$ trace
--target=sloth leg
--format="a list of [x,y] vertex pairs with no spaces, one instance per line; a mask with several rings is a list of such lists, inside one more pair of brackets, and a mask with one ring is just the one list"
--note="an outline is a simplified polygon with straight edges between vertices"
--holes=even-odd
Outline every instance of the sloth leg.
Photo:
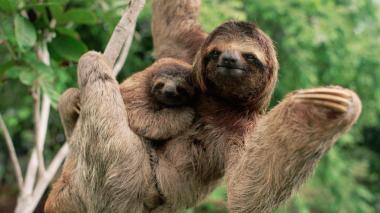
[[208,34],[201,30],[200,24],[198,19],[200,10],[201,0],[153,0],[152,23],[152,32],[154,48],[154,54],[157,59],[168,57],[180,59],[192,64],[195,55]]
[[231,166],[227,173],[228,193],[228,201],[231,212],[268,212],[277,207],[291,196],[312,172],[317,162],[331,147],[342,133],[349,130],[360,114],[361,110],[361,102],[357,95],[350,90],[337,87],[327,87],[297,91],[290,94],[278,105],[266,115],[258,121],[257,125],[246,138],[246,147],[237,163]]
[[77,205],[80,202],[78,197],[72,192],[71,180],[73,172],[75,168],[76,163],[75,158],[69,155],[66,159],[63,168],[62,173],[53,185],[48,197],[45,203],[44,209],[45,213],[66,213],[77,212],[80,208],[81,204]]
[[58,109],[62,123],[64,128],[66,139],[67,140],[70,138],[77,122],[79,116],[80,106],[79,108],[80,100],[80,93],[78,89],[74,88],[70,88],[64,92],[59,99],[58,105]]

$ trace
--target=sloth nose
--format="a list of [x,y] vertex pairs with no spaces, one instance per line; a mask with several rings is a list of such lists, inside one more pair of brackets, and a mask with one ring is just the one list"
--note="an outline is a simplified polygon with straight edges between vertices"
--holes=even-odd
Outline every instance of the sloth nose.
[[223,65],[230,66],[236,65],[236,63],[237,59],[232,57],[223,57],[222,60]]
[[229,53],[224,53],[223,55],[222,53],[221,61],[223,66],[232,67],[234,67],[237,63],[238,58],[233,54]]

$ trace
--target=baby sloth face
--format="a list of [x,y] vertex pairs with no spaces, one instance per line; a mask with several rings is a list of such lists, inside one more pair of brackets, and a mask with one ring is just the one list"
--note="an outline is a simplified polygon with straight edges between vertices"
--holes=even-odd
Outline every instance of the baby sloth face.
[[161,71],[155,74],[152,80],[152,84],[151,91],[154,99],[160,104],[162,104],[167,107],[174,107],[183,106],[189,104],[193,97],[195,92],[190,80],[190,72],[172,71]]

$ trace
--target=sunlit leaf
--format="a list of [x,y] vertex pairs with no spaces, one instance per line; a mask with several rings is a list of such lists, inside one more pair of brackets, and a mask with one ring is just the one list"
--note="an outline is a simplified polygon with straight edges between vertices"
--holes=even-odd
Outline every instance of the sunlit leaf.
[[64,35],[58,35],[52,42],[49,47],[54,49],[54,51],[62,57],[69,60],[76,61],[78,60],[81,55],[87,51],[87,49],[86,45],[82,42],[71,37]]
[[19,15],[16,15],[14,19],[15,34],[17,43],[21,49],[29,48],[33,46],[36,43],[37,37],[36,31],[34,27],[30,21],[23,17]]
[[76,8],[68,11],[63,14],[60,20],[57,21],[65,23],[69,22],[73,22],[76,24],[94,24],[97,22],[97,18],[95,14],[90,10],[81,8]]
[[0,10],[4,11],[5,12],[11,13],[16,11],[17,7],[17,0],[0,0]]
[[33,70],[28,69],[26,70],[25,70],[19,73],[19,78],[22,83],[28,86],[31,86],[33,84],[34,80],[36,80],[38,78],[38,74]]

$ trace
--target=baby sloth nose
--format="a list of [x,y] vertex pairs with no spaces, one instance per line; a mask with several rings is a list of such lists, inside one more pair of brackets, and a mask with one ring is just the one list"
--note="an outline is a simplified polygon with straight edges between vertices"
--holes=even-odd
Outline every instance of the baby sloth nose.
[[166,97],[171,98],[176,96],[177,95],[177,91],[175,86],[168,86],[163,89],[163,93]]
[[227,53],[222,54],[221,58],[222,66],[231,67],[235,67],[237,63],[238,58],[233,54],[227,52]]

